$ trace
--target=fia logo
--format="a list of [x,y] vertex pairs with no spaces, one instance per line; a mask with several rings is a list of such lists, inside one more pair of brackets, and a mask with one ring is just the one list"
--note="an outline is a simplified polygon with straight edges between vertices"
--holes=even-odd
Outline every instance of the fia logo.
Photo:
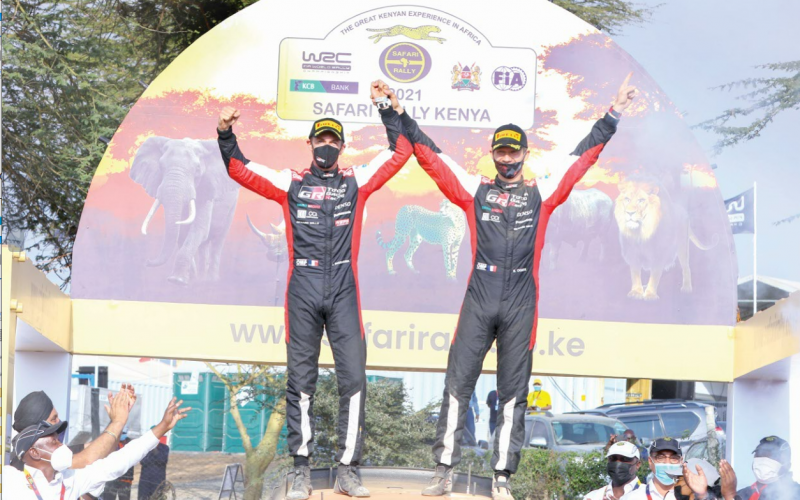
[[518,67],[514,67],[500,66],[492,73],[492,83],[498,90],[505,91],[518,91],[524,88],[527,82],[527,77],[524,71]]
[[484,212],[482,215],[482,221],[487,221],[499,223],[501,221],[499,216],[490,213]]

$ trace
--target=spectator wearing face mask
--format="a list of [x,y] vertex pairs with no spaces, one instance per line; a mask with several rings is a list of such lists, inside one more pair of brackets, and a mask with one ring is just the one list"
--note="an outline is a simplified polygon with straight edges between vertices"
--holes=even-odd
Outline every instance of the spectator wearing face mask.
[[[710,500],[717,498],[710,492],[704,472],[698,466],[695,471],[690,471],[683,460],[682,452],[676,439],[665,437],[654,440],[649,449],[649,464],[654,476],[645,486],[631,491],[623,496],[621,500],[678,500],[676,495],[675,488],[680,477],[684,475],[684,481],[693,494],[694,500]],[[680,491],[685,495],[685,491]]]
[[[32,425],[37,425],[40,421],[45,421],[55,426],[59,426],[64,422],[63,431],[60,431],[59,438],[63,441],[67,427],[66,422],[61,420],[52,400],[48,397],[44,391],[36,391],[25,396],[19,403],[15,411],[12,427],[17,433]],[[117,449],[118,438],[122,432],[125,424],[124,420],[110,418],[111,421],[106,430],[88,445],[76,445],[66,447],[74,454],[71,469],[81,469],[106,456]],[[136,399],[134,388],[128,384],[123,384],[122,390],[128,392],[130,396],[128,400],[131,406],[135,403]],[[22,472],[24,464],[17,457],[12,455],[11,465]],[[109,393],[109,403],[112,403],[113,393]]]
[[542,389],[542,381],[538,378],[534,380],[533,387],[533,391],[528,394],[527,401],[528,411],[543,412],[549,411],[552,407],[550,394]]
[[643,486],[637,476],[641,463],[640,452],[634,444],[626,441],[621,441],[612,445],[607,453],[607,472],[611,480],[609,484],[585,495],[584,500],[619,500],[626,494]]
[[[28,394],[20,401],[15,410],[12,428],[18,433],[31,426],[36,425],[43,421],[59,428],[59,441],[64,442],[68,422],[62,421],[52,401],[44,391],[36,391]],[[66,446],[61,455],[71,455],[71,469],[81,469],[103,458],[116,449],[117,441],[116,437],[120,434],[125,422],[111,418],[110,424],[100,436],[87,445],[82,444]],[[101,486],[81,497],[82,500],[91,500],[101,496],[105,488]],[[134,388],[129,384],[123,384],[122,390],[130,394],[129,403],[132,407],[136,400]],[[21,472],[24,470],[24,464],[18,457],[12,454],[10,465]],[[112,403],[113,393],[109,393],[109,403]]]
[[[157,445],[160,437],[173,428],[178,421],[185,417],[190,408],[179,409],[182,402],[172,399],[165,412],[163,419],[153,430],[119,450],[82,469],[76,470],[70,468],[73,456],[57,436],[66,429],[66,422],[54,425],[44,421],[26,428],[13,438],[11,452],[24,463],[23,472],[7,466],[2,469],[3,497],[15,500],[39,500],[48,499],[75,500],[122,475]],[[128,401],[130,397],[125,390],[114,397],[109,413],[114,420],[119,416],[127,420],[129,409]]]
[[[786,500],[800,499],[800,484],[792,480],[791,467],[791,450],[788,442],[776,436],[769,436],[762,439],[754,452],[754,458],[752,468],[757,482],[738,491],[732,499],[729,488],[725,495],[726,500]],[[733,490],[736,485],[736,477],[729,465],[720,468],[724,480],[726,476],[732,477]]]

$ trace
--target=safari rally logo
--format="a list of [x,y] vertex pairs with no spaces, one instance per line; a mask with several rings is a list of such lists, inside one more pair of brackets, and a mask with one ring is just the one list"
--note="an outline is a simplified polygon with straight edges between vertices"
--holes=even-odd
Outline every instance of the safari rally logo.
[[380,54],[380,61],[381,69],[385,76],[397,82],[404,83],[411,83],[420,80],[426,76],[430,70],[431,66],[431,58],[429,53],[425,49],[418,45],[407,42],[399,42],[388,47]]

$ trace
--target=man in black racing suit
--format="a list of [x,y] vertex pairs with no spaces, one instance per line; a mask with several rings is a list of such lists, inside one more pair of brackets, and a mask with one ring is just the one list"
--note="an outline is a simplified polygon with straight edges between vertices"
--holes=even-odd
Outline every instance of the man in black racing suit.
[[492,152],[498,174],[495,179],[469,174],[441,151],[419,128],[414,120],[405,113],[401,118],[419,162],[449,200],[465,210],[472,237],[473,268],[449,354],[444,393],[433,451],[437,466],[433,479],[422,495],[441,496],[451,489],[453,467],[460,462],[460,445],[467,408],[486,354],[497,339],[497,387],[499,406],[492,461],[495,476],[493,499],[511,499],[508,478],[517,470],[525,432],[524,419],[536,332],[538,291],[538,268],[548,221],[555,208],[564,202],[575,185],[598,159],[600,153],[616,130],[620,114],[634,98],[635,88],[629,85],[629,74],[619,91],[613,106],[574,150],[570,162],[548,178],[523,180],[522,167],[528,154],[526,133],[518,126],[509,124],[498,128],[493,135]]
[[[241,185],[281,205],[286,223],[289,255],[289,266],[285,307],[285,321],[287,352],[287,417],[289,450],[294,459],[295,477],[286,500],[306,500],[311,493],[309,458],[313,452],[314,423],[313,406],[323,328],[330,342],[334,358],[339,394],[338,449],[336,459],[339,464],[335,492],[358,497],[369,496],[369,492],[361,483],[356,470],[362,454],[366,389],[366,346],[360,308],[357,263],[363,214],[367,199],[397,173],[411,156],[413,149],[402,128],[400,117],[403,108],[393,109],[388,103],[379,112],[386,129],[390,146],[368,164],[349,168],[339,168],[338,157],[345,147],[342,123],[327,117],[314,122],[308,141],[312,158],[311,166],[304,171],[274,170],[246,159],[239,148],[231,127],[239,118],[239,111],[227,106],[219,115],[218,142],[229,175]],[[372,99],[389,97],[396,103],[394,96],[383,82],[372,82]]]

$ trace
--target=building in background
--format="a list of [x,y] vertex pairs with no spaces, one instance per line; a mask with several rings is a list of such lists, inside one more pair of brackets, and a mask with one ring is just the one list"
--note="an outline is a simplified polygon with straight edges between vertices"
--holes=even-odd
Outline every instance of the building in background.
[[[779,301],[786,298],[792,293],[800,289],[800,282],[764,276],[758,276],[757,291],[757,310],[762,311],[773,306]],[[740,316],[739,320],[744,321],[753,316],[753,275],[743,277],[738,280],[738,307]]]

